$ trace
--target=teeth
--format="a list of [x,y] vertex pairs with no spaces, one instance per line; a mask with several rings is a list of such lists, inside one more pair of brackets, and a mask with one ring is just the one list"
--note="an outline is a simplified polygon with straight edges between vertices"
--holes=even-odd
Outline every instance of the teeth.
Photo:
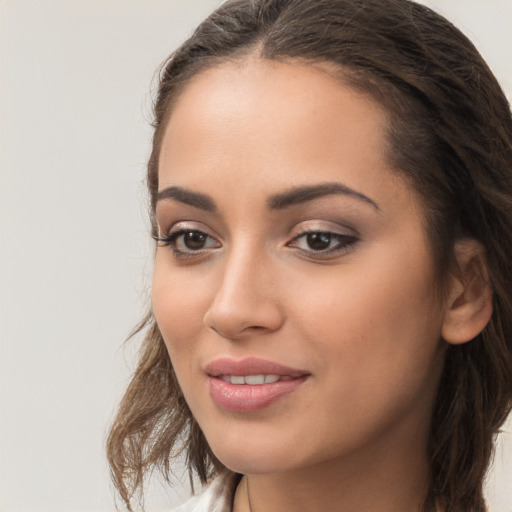
[[265,383],[265,375],[249,375],[245,377],[245,382],[246,384],[255,385],[260,385]]
[[225,375],[221,376],[221,379],[232,384],[237,385],[249,384],[250,385],[260,385],[269,383],[273,383],[277,382],[281,380],[289,380],[292,378],[287,376],[271,375],[265,375],[262,374],[258,375],[237,376],[233,375]]

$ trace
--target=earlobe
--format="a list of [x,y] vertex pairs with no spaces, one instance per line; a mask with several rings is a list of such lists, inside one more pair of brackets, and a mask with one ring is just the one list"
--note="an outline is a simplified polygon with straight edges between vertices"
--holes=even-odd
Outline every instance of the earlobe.
[[492,293],[486,261],[484,248],[478,241],[471,239],[465,239],[456,243],[455,250],[455,255],[457,263],[457,274],[452,276],[452,281],[447,298],[446,310],[442,328],[443,339],[450,344],[461,344],[472,340],[483,330],[490,320],[493,311],[492,300]]

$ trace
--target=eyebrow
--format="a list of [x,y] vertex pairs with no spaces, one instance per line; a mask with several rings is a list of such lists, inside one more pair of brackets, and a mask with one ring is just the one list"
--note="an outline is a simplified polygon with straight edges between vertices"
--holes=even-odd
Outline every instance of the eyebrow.
[[188,205],[210,212],[215,212],[217,208],[213,200],[208,195],[200,193],[194,192],[190,190],[175,186],[170,186],[159,192],[157,196],[157,202],[166,199],[173,199]]
[[330,183],[323,183],[316,185],[293,188],[283,193],[272,196],[267,200],[267,204],[270,209],[277,210],[283,209],[329,195],[343,195],[351,197],[371,205],[377,210],[380,211],[378,204],[373,200],[367,196],[348,187],[341,183],[334,182]]
[[[293,188],[287,191],[271,196],[267,201],[268,208],[272,210],[280,210],[329,195],[343,195],[351,197],[373,206],[376,210],[380,211],[378,204],[367,196],[348,187],[341,183],[334,182],[332,183],[323,183],[311,186],[304,186]],[[211,196],[175,186],[170,186],[159,192],[157,197],[157,201],[168,199],[173,199],[183,203],[206,211],[213,212],[217,211],[217,207]]]

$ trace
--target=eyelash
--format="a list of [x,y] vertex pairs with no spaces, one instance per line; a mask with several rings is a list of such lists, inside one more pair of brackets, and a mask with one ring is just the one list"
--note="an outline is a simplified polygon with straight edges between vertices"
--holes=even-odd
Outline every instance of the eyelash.
[[316,257],[320,257],[333,256],[348,252],[350,250],[354,247],[358,240],[356,236],[327,231],[310,229],[302,232],[292,239],[293,240],[286,245],[290,247],[294,247],[300,239],[306,238],[310,235],[315,235],[328,236],[329,240],[329,244],[333,241],[338,241],[335,245],[326,249],[317,250],[311,249],[301,249],[302,251],[311,256]]
[[[327,231],[317,230],[307,230],[300,233],[287,243],[287,247],[296,247],[304,253],[310,256],[319,258],[338,255],[350,251],[358,241],[356,236]],[[154,240],[159,244],[159,247],[170,247],[175,258],[180,259],[192,258],[205,254],[213,249],[221,247],[220,243],[203,231],[195,229],[190,229],[182,228],[170,233],[166,237],[153,236]],[[195,250],[189,248],[184,250],[178,247],[178,238],[188,234],[192,234],[203,237],[207,240],[213,240],[217,245],[213,247],[200,248]],[[329,245],[333,240],[337,242],[334,247],[329,247],[325,249],[316,250],[312,249],[300,249],[297,244],[301,239],[306,238],[311,235],[327,236]]]
[[191,258],[203,254],[212,248],[202,248],[195,251],[191,249],[185,250],[178,248],[178,239],[183,236],[189,234],[203,236],[207,239],[216,240],[203,231],[202,230],[181,228],[173,232],[171,231],[166,237],[153,236],[154,240],[159,244],[159,247],[170,247],[175,257],[179,259]]

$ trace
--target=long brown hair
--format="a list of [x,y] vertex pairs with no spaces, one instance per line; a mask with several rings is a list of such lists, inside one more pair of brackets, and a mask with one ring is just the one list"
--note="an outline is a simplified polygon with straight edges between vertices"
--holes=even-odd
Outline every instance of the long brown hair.
[[[213,13],[163,65],[154,110],[154,137],[147,178],[151,204],[152,225],[158,185],[158,159],[162,136],[174,102],[188,82],[201,71],[226,61],[257,55],[261,58],[335,65],[337,78],[367,94],[386,108],[390,118],[389,157],[396,171],[406,177],[423,198],[427,230],[439,272],[439,283],[453,268],[453,248],[456,238],[467,235],[479,241],[485,248],[493,295],[494,314],[484,331],[469,343],[449,347],[432,417],[429,451],[431,466],[431,484],[427,504],[438,498],[448,512],[484,512],[483,482],[493,451],[495,437],[512,407],[512,124],[510,108],[500,86],[470,41],[449,22],[426,7],[403,0],[230,0]],[[189,471],[204,482],[213,474],[228,470],[213,456],[181,393],[159,329],[150,312],[136,330],[146,332],[138,365],[110,432],[107,445],[113,481],[129,510],[135,492],[142,489],[145,476],[158,468],[168,480],[172,461],[178,454],[185,454]]]

